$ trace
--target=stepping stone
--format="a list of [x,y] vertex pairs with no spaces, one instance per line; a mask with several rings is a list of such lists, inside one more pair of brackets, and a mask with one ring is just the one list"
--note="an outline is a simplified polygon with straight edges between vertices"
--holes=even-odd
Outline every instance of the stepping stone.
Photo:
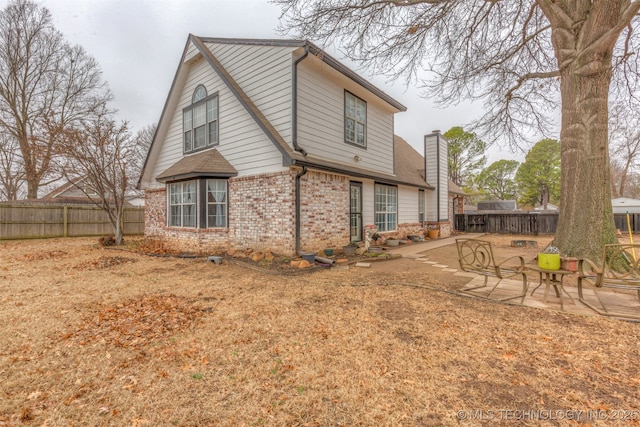
[[359,262],[355,264],[356,267],[369,268],[370,268],[371,264],[372,263],[363,262]]
[[453,273],[458,271],[457,269],[447,268],[443,268],[442,271],[445,272],[449,272]]
[[433,267],[441,268],[445,268],[449,266],[446,265],[438,264],[433,264]]

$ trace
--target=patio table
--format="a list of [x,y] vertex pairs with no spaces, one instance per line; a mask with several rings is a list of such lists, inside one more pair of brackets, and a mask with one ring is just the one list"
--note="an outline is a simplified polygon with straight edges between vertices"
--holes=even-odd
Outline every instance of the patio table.
[[574,300],[564,288],[563,285],[563,280],[566,275],[574,274],[574,272],[572,271],[560,269],[554,270],[543,269],[536,265],[528,265],[525,267],[529,270],[539,273],[539,284],[532,290],[531,295],[544,283],[545,285],[545,291],[543,299],[546,304],[550,288],[553,286],[557,297],[559,298],[561,308],[564,309],[563,304],[563,293],[570,298],[571,302],[575,304]]

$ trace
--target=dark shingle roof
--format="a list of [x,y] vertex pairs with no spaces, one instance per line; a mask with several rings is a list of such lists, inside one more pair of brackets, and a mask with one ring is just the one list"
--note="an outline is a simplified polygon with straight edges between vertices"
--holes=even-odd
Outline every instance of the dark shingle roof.
[[198,177],[229,177],[237,175],[237,171],[216,149],[212,149],[184,157],[159,175],[156,179],[161,182],[165,182]]

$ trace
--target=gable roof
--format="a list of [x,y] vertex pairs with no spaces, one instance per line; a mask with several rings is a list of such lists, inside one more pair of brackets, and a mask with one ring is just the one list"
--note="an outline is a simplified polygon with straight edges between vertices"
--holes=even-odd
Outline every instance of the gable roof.
[[242,45],[288,47],[297,48],[301,47],[306,49],[314,56],[341,73],[353,81],[400,111],[406,111],[407,107],[402,104],[368,81],[346,66],[334,58],[318,46],[307,40],[277,39],[252,39],[230,38],[200,37],[192,36],[205,43],[230,44]]
[[224,82],[264,132],[286,159],[292,158],[294,153],[292,149],[284,139],[268,120],[251,99],[227,71],[199,37],[190,34],[190,39],[194,44],[198,50],[209,63],[213,69]]
[[78,176],[66,182],[60,186],[54,189],[40,199],[47,199],[47,200],[51,199],[58,198],[64,193],[69,190],[77,188],[77,187],[82,181],[86,179],[86,176]]
[[156,179],[161,182],[173,181],[197,177],[229,177],[237,175],[237,171],[216,149],[212,149],[184,157],[159,175]]
[[265,46],[277,46],[297,48],[301,47],[372,93],[399,111],[406,111],[406,107],[345,66],[312,43],[304,40],[244,39],[213,38],[201,37],[190,34],[184,49],[181,59],[160,117],[159,124],[146,157],[138,182],[138,188],[141,184],[151,157],[157,158],[157,136],[166,130],[161,129],[166,117],[169,112],[172,95],[178,86],[180,79],[185,77],[183,71],[190,45],[193,44],[199,53],[209,64],[274,145],[282,153],[284,166],[299,163],[334,168],[327,162],[312,162],[302,153],[294,150],[284,139],[230,74],[206,45],[205,43],[231,44]]

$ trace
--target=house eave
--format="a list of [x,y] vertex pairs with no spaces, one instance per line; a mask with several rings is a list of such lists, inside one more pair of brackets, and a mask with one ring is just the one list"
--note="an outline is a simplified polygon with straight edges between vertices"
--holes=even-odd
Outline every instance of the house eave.
[[194,171],[188,173],[173,175],[164,176],[156,178],[156,182],[164,183],[182,181],[191,179],[202,178],[229,178],[237,176],[237,173],[234,174],[230,173],[223,173],[201,172]]
[[305,160],[293,160],[291,165],[298,166],[304,166],[311,169],[359,178],[370,179],[376,182],[386,184],[407,186],[427,190],[436,190],[433,186],[425,182],[421,183],[404,181],[399,179],[392,175],[370,171],[358,168],[351,168],[336,164],[325,162],[321,162]]

